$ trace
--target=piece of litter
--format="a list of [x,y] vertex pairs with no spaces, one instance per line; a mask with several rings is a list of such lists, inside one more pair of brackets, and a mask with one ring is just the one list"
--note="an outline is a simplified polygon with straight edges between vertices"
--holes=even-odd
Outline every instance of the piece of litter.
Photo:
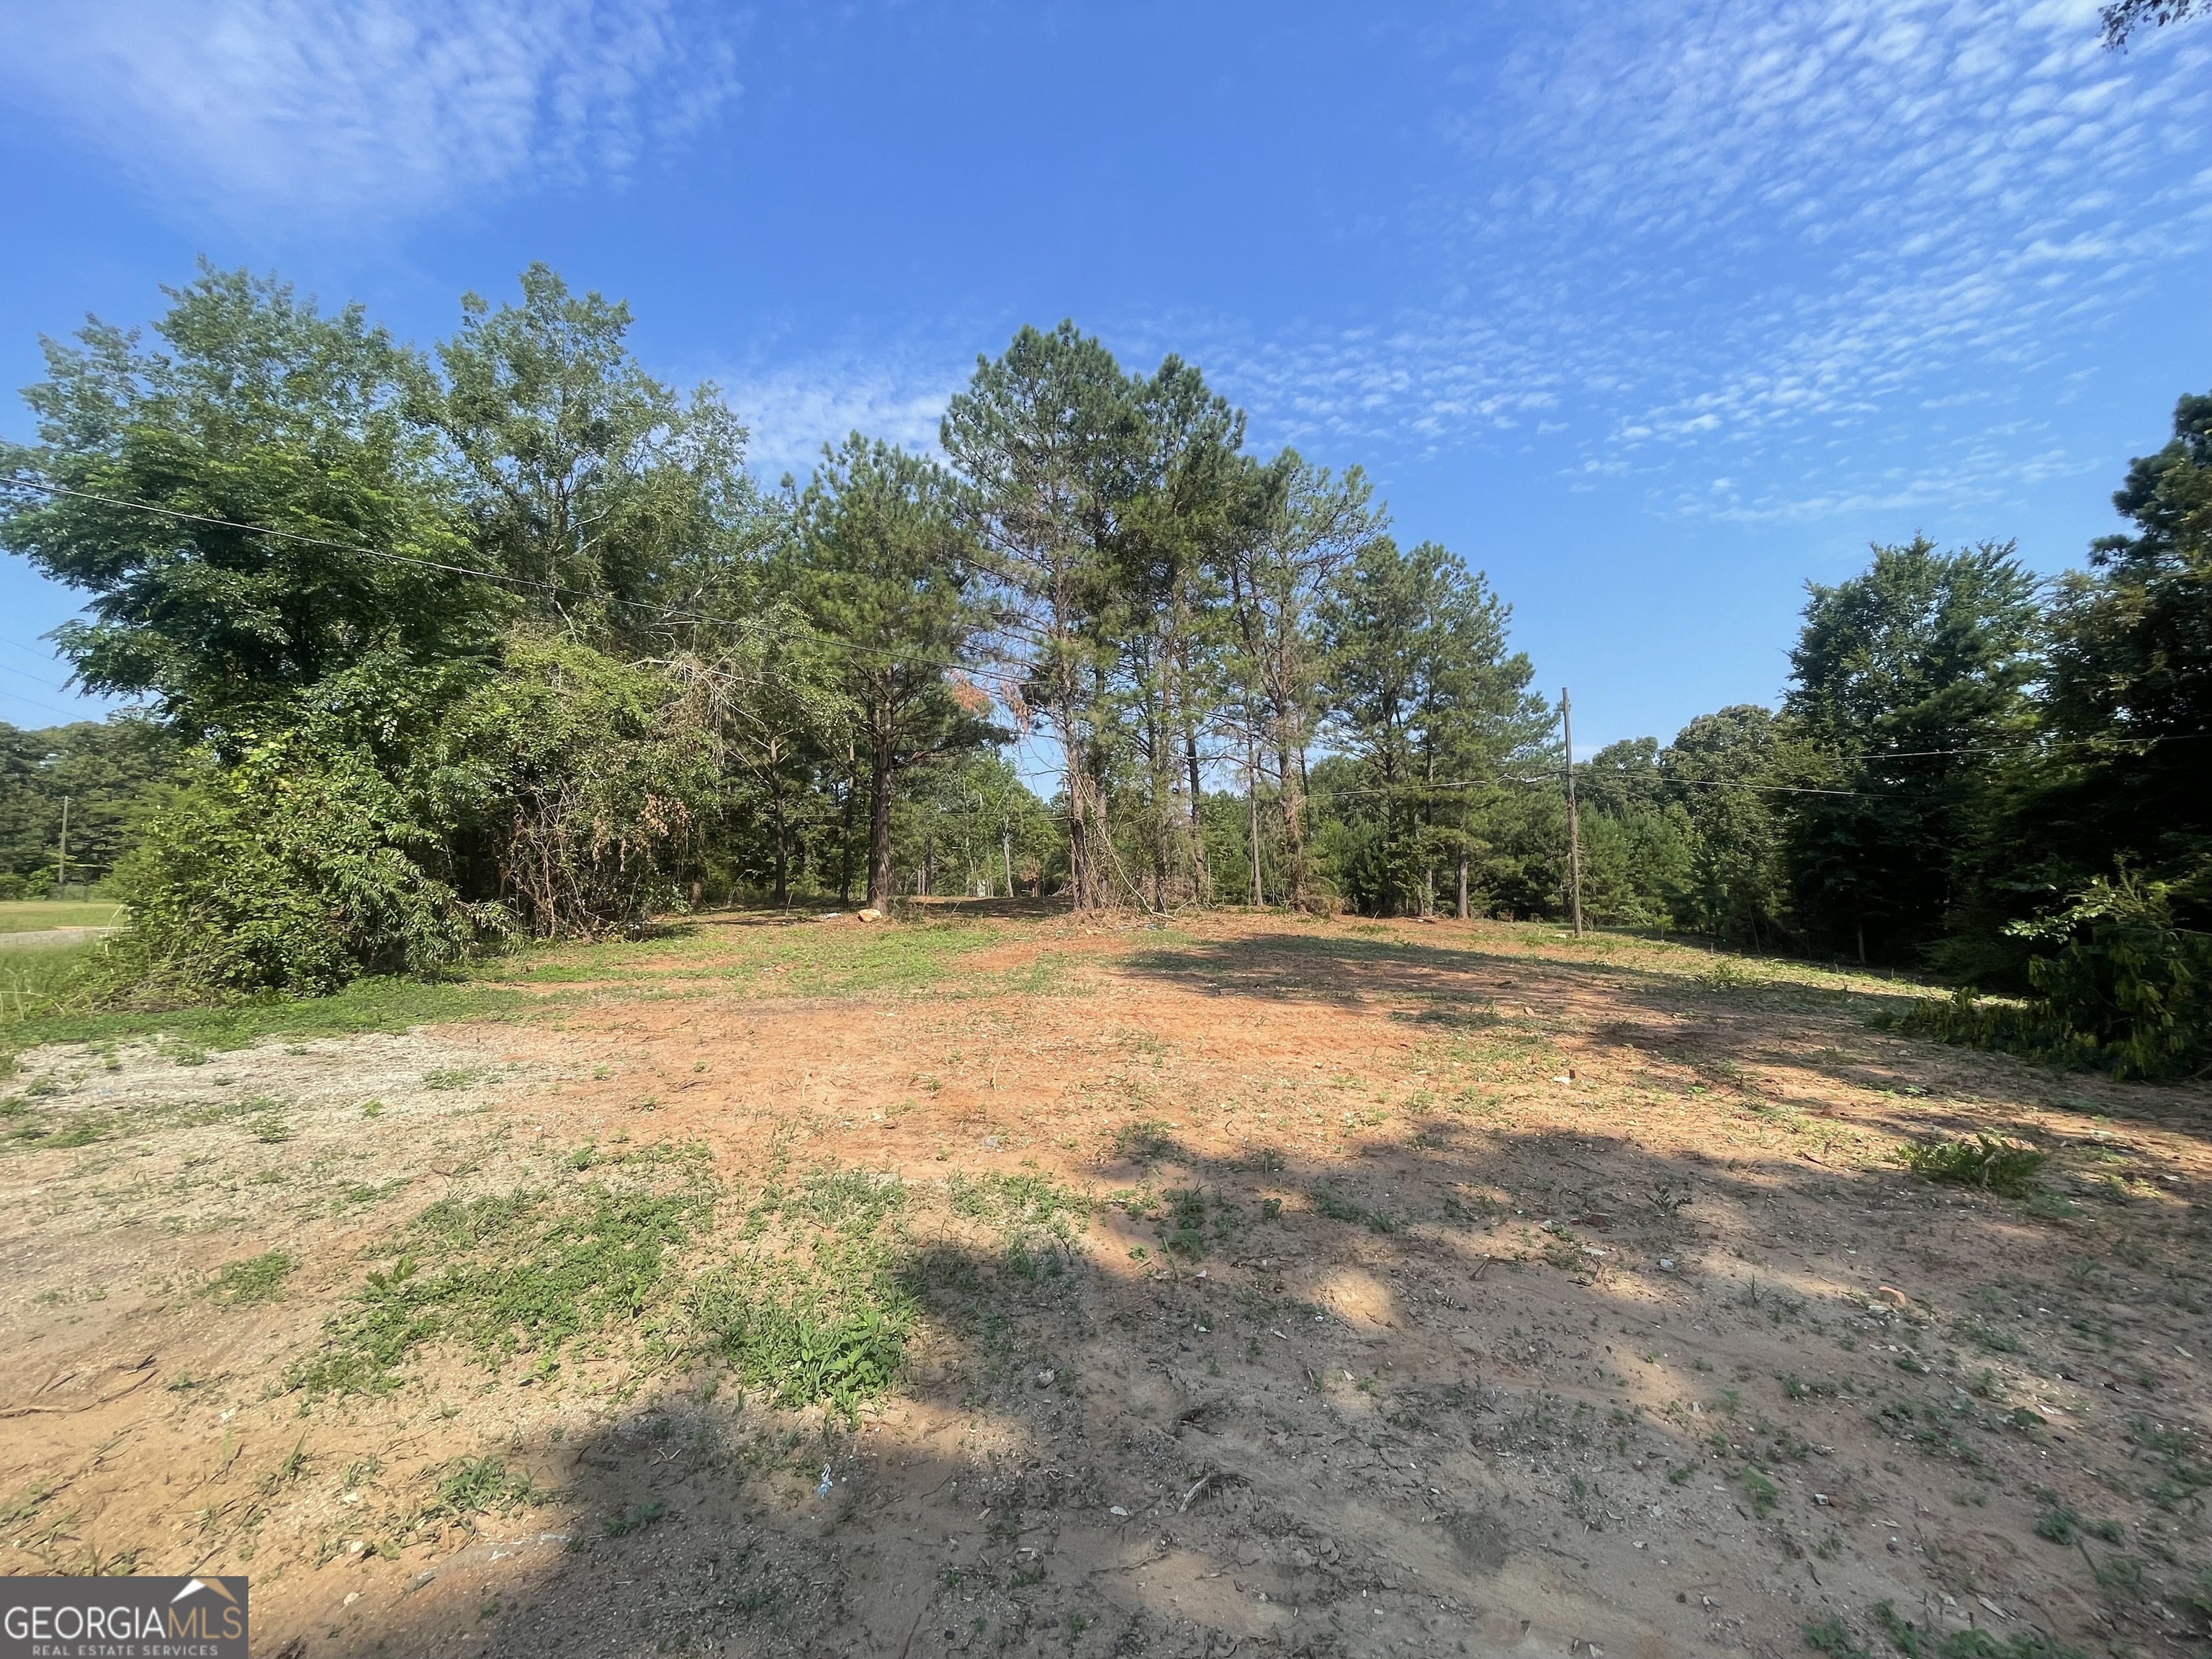
[[815,1493],[817,1498],[825,1498],[830,1495],[833,1486],[830,1467],[825,1465]]
[[1118,1505],[1109,1506],[1109,1514],[1118,1517],[1127,1517],[1128,1512],[1125,1507]]
[[1658,1265],[1662,1270],[1671,1271],[1674,1265],[1673,1258],[1662,1257],[1659,1259]]
[[1569,1084],[1572,1079],[1567,1076],[1563,1074],[1553,1077],[1551,1080],[1557,1084]]
[[1818,1506],[1829,1506],[1831,1500],[1826,1494],[1816,1492],[1814,1496],[1814,1501]]
[[1051,1369],[1041,1370],[1037,1374],[1036,1381],[1040,1386],[1051,1386],[1056,1380],[1056,1371]]
[[1270,1327],[1270,1334],[1281,1340],[1288,1340],[1286,1334]]

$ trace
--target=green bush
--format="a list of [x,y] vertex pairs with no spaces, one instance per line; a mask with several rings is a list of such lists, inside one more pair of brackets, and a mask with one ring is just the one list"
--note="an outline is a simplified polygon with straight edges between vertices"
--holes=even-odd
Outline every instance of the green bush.
[[2038,996],[2023,1003],[1990,1002],[1961,990],[1950,998],[1921,1000],[1904,1016],[1899,1028],[1911,1036],[2022,1054],[2051,1063],[2106,1067],[2123,1079],[2168,1079],[2191,1075],[2212,1061],[2212,935],[2175,925],[2168,884],[2136,881],[2123,868],[2114,879],[2096,878],[2062,914],[2014,930],[2050,950],[2031,960],[2027,973]]
[[510,931],[506,912],[495,904],[471,904],[416,860],[431,836],[368,754],[318,744],[303,730],[252,746],[229,768],[210,767],[155,815],[140,845],[116,874],[131,921],[110,958],[121,980],[146,994],[188,999],[323,995],[368,974],[426,974],[456,964],[477,945]]
[[458,842],[487,846],[500,896],[534,935],[596,937],[635,933],[657,911],[676,908],[680,895],[672,872],[697,836],[702,814],[720,786],[707,709],[658,665],[625,663],[574,642],[517,636],[507,643],[503,669],[458,702],[444,719],[420,784],[431,811]]
[[1904,1148],[1899,1155],[1915,1174],[1929,1180],[1975,1186],[2002,1195],[2017,1195],[2032,1187],[2033,1175],[2046,1160],[2046,1154],[2018,1143],[1984,1134],[1953,1141],[1916,1145]]

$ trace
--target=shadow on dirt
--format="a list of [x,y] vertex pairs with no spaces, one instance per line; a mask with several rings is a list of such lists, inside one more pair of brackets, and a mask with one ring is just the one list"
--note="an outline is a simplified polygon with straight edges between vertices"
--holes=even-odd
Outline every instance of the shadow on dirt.
[[[1680,1062],[1704,1072],[1711,1087],[1741,1089],[1747,1068],[1807,1075],[1914,1101],[1916,1117],[1929,1108],[1918,1075],[1969,1067],[2029,1100],[2063,1109],[2185,1127],[2205,1117],[2212,1099],[2203,1090],[2120,1084],[2096,1073],[2060,1073],[2015,1058],[1899,1038],[1881,1027],[1905,1012],[1925,990],[1911,984],[1882,991],[1809,982],[1821,970],[1807,963],[1803,978],[1761,978],[1721,955],[1704,977],[1668,973],[1604,957],[1583,963],[1414,940],[1279,933],[1139,949],[1116,962],[1120,972],[1207,994],[1358,1009],[1385,1005],[1393,1021],[1449,1033],[1539,1034],[1567,1030],[1580,999],[1634,1010],[1640,1018],[1610,1014],[1589,1030],[1601,1043]],[[1805,1041],[1778,1045],[1776,1027]]]
[[[2067,1279],[2083,1241],[2011,1204],[1881,1172],[1813,1167],[1791,1156],[1669,1157],[1620,1130],[1522,1133],[1441,1112],[1334,1158],[1205,1157],[1165,1133],[1132,1149],[1127,1187],[1095,1216],[1083,1249],[1055,1255],[919,1237],[902,1269],[931,1311],[900,1393],[857,1419],[769,1410],[707,1364],[608,1415],[564,1437],[518,1431],[497,1452],[557,1500],[481,1516],[468,1542],[313,1571],[357,1576],[360,1601],[299,1634],[298,1655],[1160,1655],[1559,1652],[1572,1642],[1627,1652],[1684,1650],[1711,1636],[1787,1648],[1812,1608],[1920,1604],[1932,1582],[2006,1583],[2005,1538],[2031,1536],[2041,1483],[2094,1484],[2052,1457],[2074,1431],[1969,1389],[1979,1342],[2057,1364],[2027,1316],[2084,1304],[2170,1322],[2170,1284],[2149,1259]],[[2000,1294],[1966,1310],[1914,1264],[1968,1227],[2004,1242]],[[2041,1603],[2071,1640],[2113,1614],[2070,1555],[2037,1562]],[[2101,1364],[2100,1395],[2118,1413],[2175,1410],[2166,1363],[2130,1353]],[[1904,1554],[1837,1516],[1912,1515],[1919,1495],[1950,1486],[1977,1505],[1972,1534],[1916,1519]],[[1889,1279],[1906,1284],[1904,1309],[1870,1295]],[[1857,1300],[1818,1288],[1837,1277],[1861,1284]]]

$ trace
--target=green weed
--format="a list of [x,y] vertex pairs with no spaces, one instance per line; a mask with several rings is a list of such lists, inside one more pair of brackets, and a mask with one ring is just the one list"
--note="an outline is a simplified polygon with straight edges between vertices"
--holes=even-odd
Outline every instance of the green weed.
[[616,1538],[642,1531],[663,1519],[665,1514],[665,1505],[657,1500],[643,1504],[630,1505],[602,1520],[602,1530],[607,1537]]
[[371,1273],[349,1308],[331,1317],[321,1352],[287,1371],[286,1386],[314,1394],[383,1392],[398,1384],[398,1370],[420,1346],[439,1340],[461,1341],[491,1365],[518,1352],[554,1349],[580,1334],[637,1321],[666,1297],[672,1251],[684,1244],[711,1215],[713,1194],[696,1184],[672,1195],[591,1187],[559,1197],[525,1191],[501,1197],[443,1200],[423,1212],[407,1230],[407,1247],[386,1269]]
[[813,1171],[789,1188],[772,1188],[749,1209],[744,1236],[750,1248],[745,1258],[712,1267],[695,1279],[684,1304],[697,1347],[724,1358],[745,1388],[758,1389],[774,1404],[789,1408],[823,1404],[851,1420],[861,1403],[884,1392],[896,1376],[921,1306],[908,1273],[900,1268],[897,1224],[908,1194],[896,1177],[859,1170]]
[[1778,1498],[1778,1491],[1774,1483],[1758,1469],[1747,1468],[1743,1473],[1742,1482],[1747,1498],[1752,1504],[1755,1516],[1762,1518],[1773,1508]]
[[529,1474],[509,1470],[501,1459],[489,1455],[478,1458],[461,1458],[447,1465],[437,1480],[435,1502],[425,1512],[463,1517],[489,1512],[508,1515],[519,1509],[547,1502],[552,1494],[537,1487]]
[[298,1264],[287,1251],[274,1250],[224,1265],[199,1293],[228,1306],[254,1304],[273,1299],[280,1292],[284,1280]]
[[1321,1213],[1332,1219],[1364,1224],[1376,1233],[1388,1235],[1396,1231],[1396,1224],[1387,1214],[1362,1206],[1336,1194],[1327,1184],[1313,1188],[1310,1195]]
[[1927,1180],[1973,1186],[2002,1195],[2018,1195],[2028,1190],[2034,1175],[2046,1161],[2047,1154],[2020,1143],[1986,1134],[1946,1142],[1917,1144],[1903,1148],[1898,1155],[1915,1174]]
[[1868,1651],[1854,1642],[1848,1629],[1839,1618],[1832,1615],[1827,1619],[1808,1623],[1802,1627],[1802,1635],[1807,1644],[1832,1659],[1872,1659]]

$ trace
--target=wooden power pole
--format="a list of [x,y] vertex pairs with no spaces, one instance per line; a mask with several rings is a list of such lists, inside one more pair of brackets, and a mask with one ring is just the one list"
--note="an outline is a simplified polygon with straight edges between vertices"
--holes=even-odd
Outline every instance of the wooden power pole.
[[57,878],[57,898],[65,897],[66,873],[67,843],[70,804],[70,797],[65,793],[61,819]]
[[1579,834],[1571,735],[1571,703],[1567,690],[1563,688],[1561,706],[1564,738],[1566,750],[1566,792],[1570,840],[1570,884],[1574,932],[1577,939],[1584,936],[1579,866]]

